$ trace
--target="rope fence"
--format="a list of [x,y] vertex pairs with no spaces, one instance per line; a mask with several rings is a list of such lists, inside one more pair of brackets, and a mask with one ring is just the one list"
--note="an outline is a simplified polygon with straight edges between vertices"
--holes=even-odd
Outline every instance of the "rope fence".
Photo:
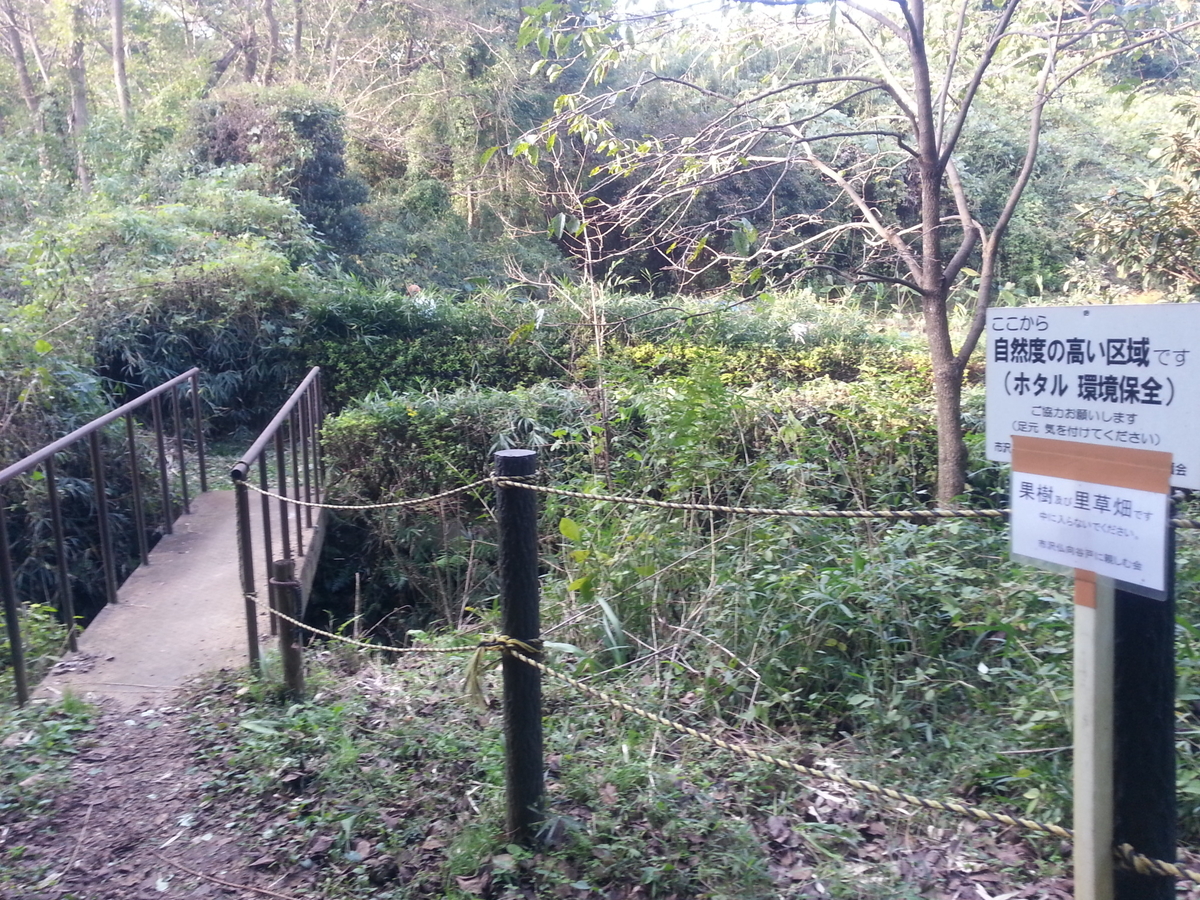
[[[1004,509],[836,510],[734,506],[678,501],[665,501],[648,498],[584,492],[551,487],[513,479],[491,476],[463,486],[420,498],[369,504],[330,504],[302,500],[258,487],[248,482],[244,482],[247,488],[261,495],[307,508],[352,511],[405,508],[417,508],[488,486],[524,488],[538,493],[590,501],[684,511],[698,511],[750,516],[828,519],[876,519],[905,521],[939,519],[1006,519],[1011,511]],[[1200,529],[1200,519],[1172,518],[1169,523],[1176,528]]]
[[[992,811],[954,801],[943,801],[925,798],[871,782],[820,769],[737,744],[617,698],[534,658],[542,652],[538,646],[503,635],[482,639],[477,644],[452,647],[401,647],[365,642],[314,627],[274,609],[267,609],[269,613],[313,635],[364,649],[397,654],[428,654],[479,653],[492,649],[513,658],[609,706],[744,758],[764,763],[806,778],[825,781],[895,802],[907,804],[931,811],[952,813],[973,820],[1053,836],[1067,841],[1073,838],[1072,830],[1060,825]],[[1140,874],[1178,878],[1200,885],[1200,872],[1139,853],[1126,843],[1114,848],[1114,858],[1125,867]]]
[[[370,504],[331,504],[302,500],[242,482],[246,487],[266,497],[309,508],[356,511],[416,508],[491,486],[498,489],[496,511],[501,533],[500,567],[505,623],[500,627],[508,633],[468,645],[448,647],[401,647],[370,643],[304,624],[297,609],[289,609],[290,615],[270,604],[266,609],[272,616],[312,635],[364,649],[395,654],[473,654],[466,675],[466,693],[475,701],[484,702],[481,682],[485,653],[497,650],[503,658],[524,664],[513,668],[505,664],[507,744],[530,728],[536,735],[537,771],[514,781],[511,758],[506,776],[509,799],[509,835],[533,834],[528,830],[541,790],[541,725],[540,688],[535,689],[536,716],[518,727],[509,711],[511,679],[530,669],[573,688],[603,704],[746,759],[757,761],[808,779],[821,780],[901,804],[932,811],[951,813],[976,821],[1072,840],[1073,831],[1060,825],[984,809],[956,801],[932,800],[871,782],[820,769],[733,742],[620,699],[541,662],[542,648],[537,622],[537,512],[532,500],[520,511],[512,498],[538,493],[600,503],[748,516],[862,520],[925,521],[936,519],[1006,519],[1010,509],[833,510],[736,506],[663,500],[570,490],[535,484],[531,479],[532,468],[502,468],[495,475],[430,496]],[[1132,846],[1124,843],[1112,849],[1116,864],[1141,875],[1177,878],[1200,886],[1200,872],[1137,852]],[[520,540],[509,545],[508,554],[532,554],[519,563],[507,562],[510,582],[515,571],[528,582],[530,558],[535,575],[523,590],[505,592],[505,532],[508,527],[524,532]],[[1200,519],[1172,518],[1169,523],[1176,528],[1200,529]],[[526,607],[522,626],[511,616],[518,606]],[[263,607],[255,594],[245,593],[246,605]],[[496,457],[522,453],[528,451],[505,451]]]

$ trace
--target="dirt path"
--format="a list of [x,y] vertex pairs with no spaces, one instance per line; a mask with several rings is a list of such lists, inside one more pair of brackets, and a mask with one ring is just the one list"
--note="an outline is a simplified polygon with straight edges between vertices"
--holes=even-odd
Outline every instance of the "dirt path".
[[[214,766],[200,764],[180,707],[141,705],[128,710],[109,700],[98,721],[91,746],[70,762],[70,785],[40,815],[12,821],[0,813],[0,856],[10,878],[24,887],[0,887],[2,900],[143,900],[173,898],[303,897],[304,885],[289,884],[293,877],[254,867],[255,859],[238,846],[245,817],[206,787],[220,774]],[[253,885],[259,892],[231,887],[188,873],[180,866],[238,885]]]

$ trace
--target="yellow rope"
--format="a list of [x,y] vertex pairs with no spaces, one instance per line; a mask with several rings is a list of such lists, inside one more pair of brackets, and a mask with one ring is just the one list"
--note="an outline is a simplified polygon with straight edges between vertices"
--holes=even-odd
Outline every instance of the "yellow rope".
[[782,508],[726,506],[691,502],[663,501],[647,498],[589,493],[549,487],[510,479],[496,477],[492,479],[496,485],[507,487],[523,487],[540,493],[601,502],[608,502],[668,509],[768,516],[822,518],[874,518],[897,519],[950,518],[1002,518],[1008,514],[1008,510],[944,510],[940,509],[922,510],[825,510]]
[[375,504],[343,505],[321,503],[301,500],[258,487],[247,481],[237,482],[261,495],[303,507],[318,509],[347,510],[362,510],[417,507],[480,488],[494,482],[494,478],[488,478],[433,495],[420,498]]
[[551,677],[564,682],[609,705],[736,754],[772,765],[808,777],[821,779],[897,801],[932,810],[954,812],[974,819],[1046,833],[1065,839],[1072,838],[1072,832],[1062,826],[991,812],[952,801],[945,802],[921,798],[867,781],[851,778],[820,770],[795,762],[737,745],[620,700],[581,681],[558,671],[513,649],[505,649],[507,653]]
[[[446,648],[418,647],[400,647],[370,643],[319,629],[302,622],[267,605],[266,612],[301,629],[322,637],[366,649],[396,653],[421,653],[430,654],[468,652],[475,651],[478,645],[470,645]],[[243,595],[257,606],[263,608],[262,604],[255,594]]]
[[827,510],[759,507],[739,507],[689,502],[663,501],[646,498],[588,493],[537,485],[532,483],[493,476],[464,486],[421,498],[373,504],[328,504],[301,500],[256,486],[249,482],[239,482],[252,491],[267,497],[308,508],[358,511],[378,509],[417,507],[489,485],[526,488],[541,493],[580,499],[668,509],[766,516],[820,518],[833,519],[843,518],[856,519],[877,518],[899,520],[914,520],[936,518],[1004,518],[1009,510]]
[[[503,651],[551,677],[561,681],[609,705],[738,755],[766,763],[811,778],[816,778],[929,810],[951,812],[973,819],[1040,832],[1068,840],[1072,839],[1073,831],[1060,825],[997,813],[953,801],[946,802],[922,798],[870,782],[820,770],[755,750],[737,745],[625,702],[525,655],[518,649],[506,646]],[[1180,878],[1200,885],[1200,872],[1136,852],[1129,844],[1123,844],[1113,850],[1115,859],[1126,867],[1140,874]]]
[[[582,492],[534,484],[529,482],[492,476],[464,486],[421,498],[373,504],[328,504],[301,500],[258,487],[246,481],[239,482],[258,494],[307,508],[358,511],[395,508],[414,508],[478,489],[489,484],[502,487],[519,487],[546,494],[590,501],[686,511],[699,511],[756,516],[831,519],[869,519],[902,520],[982,518],[1003,519],[1011,513],[1009,509],[973,510],[934,509],[902,510],[831,510],[729,506],[691,502],[654,500],[647,498]],[[1200,529],[1200,520],[1176,518],[1169,521],[1176,528]]]
[[[396,653],[416,653],[439,654],[469,652],[474,654],[468,666],[465,687],[469,698],[477,705],[486,706],[481,684],[484,654],[489,650],[498,650],[611,706],[741,756],[762,762],[811,778],[816,778],[929,810],[955,813],[972,819],[1044,833],[1068,840],[1072,839],[1072,831],[1060,825],[997,813],[953,801],[940,801],[923,798],[866,781],[828,772],[735,744],[625,702],[532,658],[541,655],[541,642],[527,642],[505,635],[482,639],[477,644],[446,648],[400,647],[367,643],[313,627],[274,609],[267,608],[271,614],[313,634],[361,648]],[[1200,872],[1136,852],[1129,844],[1114,848],[1115,859],[1126,867],[1141,874],[1186,879],[1200,886]],[[248,598],[257,605],[259,601],[255,595],[247,594]]]
[[1142,875],[1169,877],[1188,880],[1194,884],[1200,885],[1200,872],[1168,862],[1156,859],[1137,852],[1128,844],[1122,844],[1113,849],[1115,856],[1125,867]]

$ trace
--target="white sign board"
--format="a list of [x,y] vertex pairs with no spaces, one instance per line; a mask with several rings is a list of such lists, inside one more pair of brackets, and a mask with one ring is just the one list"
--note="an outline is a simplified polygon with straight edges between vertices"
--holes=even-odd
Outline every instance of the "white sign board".
[[1199,303],[1127,306],[997,308],[989,310],[987,326],[987,458],[998,461],[1011,461],[1013,434],[1098,445],[1163,451],[1173,454],[1171,485],[1200,489],[1200,307]]
[[1011,493],[1011,520],[1012,551],[1023,556],[1090,571],[1158,592],[1166,589],[1167,494],[1013,471]]

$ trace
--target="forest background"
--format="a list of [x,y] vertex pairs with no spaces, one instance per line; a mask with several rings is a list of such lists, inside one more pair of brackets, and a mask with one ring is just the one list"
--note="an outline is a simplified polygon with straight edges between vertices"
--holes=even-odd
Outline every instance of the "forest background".
[[[978,312],[990,304],[1192,301],[1200,275],[1200,111],[1193,3],[706,4],[673,12],[600,3],[232,2],[86,3],[0,0],[0,460],[12,461],[165,378],[199,365],[213,434],[233,455],[311,365],[322,366],[333,416],[324,434],[336,497],[358,503],[433,492],[483,477],[495,448],[535,446],[554,482],[580,489],[717,503],[844,508],[1005,505],[1006,474],[982,458]],[[855,740],[868,751],[899,741],[898,765],[935,792],[996,797],[1051,819],[1069,808],[1069,597],[1055,577],[1008,564],[1002,526],[979,522],[897,525],[740,521],[556,500],[545,503],[546,616],[576,670],[653,688],[684,712],[806,740]],[[469,497],[430,514],[339,519],[323,568],[316,615],[345,627],[360,575],[359,627],[391,640],[417,629],[480,629],[494,623],[495,580],[487,498]],[[20,585],[43,665],[61,644],[43,484],[32,478],[10,494]],[[1200,830],[1194,542],[1180,538],[1180,786],[1186,834]],[[83,460],[63,465],[80,607],[97,609],[90,478]],[[657,873],[658,897],[699,891],[685,876]],[[649,884],[645,871],[606,862],[610,882]],[[1021,864],[1055,864],[1057,850],[1041,846]],[[618,775],[579,788],[586,806]],[[115,470],[108,481],[114,503],[130,480]]]

